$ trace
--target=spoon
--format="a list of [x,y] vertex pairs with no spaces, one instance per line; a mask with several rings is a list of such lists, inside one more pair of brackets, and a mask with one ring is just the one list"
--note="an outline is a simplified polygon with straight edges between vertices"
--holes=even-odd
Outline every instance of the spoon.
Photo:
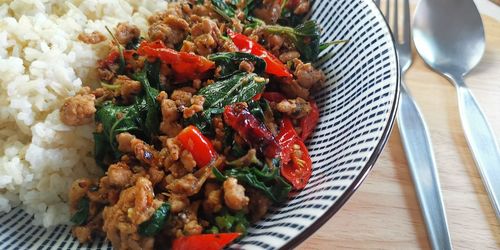
[[423,0],[417,5],[413,29],[415,47],[422,58],[431,68],[440,73],[450,80],[457,89],[459,109],[463,128],[470,148],[474,156],[476,164],[497,217],[500,221],[500,152],[493,133],[479,105],[464,81],[464,76],[479,63],[485,50],[485,35],[481,17],[473,1],[469,0]]

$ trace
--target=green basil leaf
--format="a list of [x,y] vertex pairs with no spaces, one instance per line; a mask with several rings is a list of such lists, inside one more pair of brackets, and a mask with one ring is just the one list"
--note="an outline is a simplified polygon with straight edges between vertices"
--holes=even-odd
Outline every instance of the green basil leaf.
[[279,169],[275,167],[271,170],[267,165],[261,170],[254,167],[236,168],[230,169],[225,171],[225,175],[233,177],[246,184],[261,191],[272,201],[277,203],[282,202],[286,200],[291,189],[291,185],[286,182],[279,174]]
[[267,82],[264,78],[260,77],[253,73],[240,72],[227,79],[216,82],[201,89],[198,94],[205,97],[204,109],[217,108],[219,109],[222,114],[224,106],[239,102],[246,102],[251,100],[256,95],[263,92]]
[[239,66],[242,61],[246,61],[252,63],[254,66],[254,73],[261,75],[264,73],[266,65],[265,61],[259,57],[248,53],[240,52],[223,52],[219,53],[208,55],[208,59],[215,62],[217,66],[221,67],[220,78],[226,78],[235,74],[239,72]]
[[159,233],[163,228],[168,218],[170,210],[170,204],[165,202],[156,210],[149,220],[146,221],[140,224],[139,223],[138,232],[139,234],[145,236],[153,236]]
[[301,59],[305,62],[311,62],[316,60],[320,52],[320,39],[321,31],[319,25],[313,20],[310,20],[298,25],[294,28],[284,26],[276,25],[271,25],[263,27],[265,30],[271,33],[283,35],[289,38],[301,55]]
[[80,226],[85,224],[88,218],[89,214],[89,205],[90,207],[89,199],[86,197],[84,197],[80,199],[77,205],[78,210],[73,214],[70,220],[72,222],[75,224]]

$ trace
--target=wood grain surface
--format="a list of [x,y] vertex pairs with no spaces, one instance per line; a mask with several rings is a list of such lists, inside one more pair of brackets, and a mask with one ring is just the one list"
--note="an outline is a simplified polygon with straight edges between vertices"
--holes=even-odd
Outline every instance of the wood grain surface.
[[[406,75],[406,81],[423,113],[431,133],[453,245],[455,249],[500,249],[500,226],[495,216],[466,142],[460,121],[455,88],[444,78],[428,69],[421,59],[415,53],[413,66]],[[320,229],[298,247],[300,249],[430,249],[424,222],[422,218],[397,127],[395,127],[389,141],[374,168],[365,181],[341,210]],[[486,32],[487,48],[483,59],[478,67],[466,77],[466,82],[480,103],[496,135],[496,139],[500,143],[500,23],[488,17],[483,17]]]

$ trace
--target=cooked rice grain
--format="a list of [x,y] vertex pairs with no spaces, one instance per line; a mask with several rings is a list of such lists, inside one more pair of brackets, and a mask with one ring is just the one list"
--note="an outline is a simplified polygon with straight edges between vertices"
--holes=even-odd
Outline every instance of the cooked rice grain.
[[20,205],[29,213],[34,215],[34,224],[46,226],[69,223],[69,211],[66,202],[70,185],[75,178],[96,175],[101,172],[95,165],[92,155],[93,146],[92,137],[93,125],[70,127],[62,124],[59,118],[59,108],[66,97],[72,96],[84,85],[98,82],[95,67],[98,58],[102,58],[109,51],[106,42],[94,45],[85,44],[77,39],[78,35],[83,32],[99,31],[105,34],[105,26],[112,28],[119,22],[127,21],[136,24],[146,35],[147,17],[153,12],[165,8],[166,4],[161,0],[70,0],[16,0],[12,1],[0,1],[0,212],[8,212],[12,207]]

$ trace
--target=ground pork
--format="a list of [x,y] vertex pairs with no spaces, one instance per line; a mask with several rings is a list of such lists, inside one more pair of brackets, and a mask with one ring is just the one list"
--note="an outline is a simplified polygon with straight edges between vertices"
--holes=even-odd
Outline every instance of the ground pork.
[[103,230],[115,249],[153,249],[154,243],[154,238],[142,236],[138,234],[137,229],[138,225],[149,219],[156,209],[161,205],[154,201],[154,196],[152,184],[147,178],[138,178],[135,185],[122,191],[118,201],[115,205],[105,207],[103,211],[103,217],[104,221]]
[[67,125],[74,126],[78,126],[91,123],[95,120],[93,119],[96,109],[94,105],[95,97],[93,94],[78,94],[74,96],[67,98],[62,106],[60,110],[60,118],[63,123]]
[[105,35],[100,32],[96,31],[95,31],[91,33],[80,33],[78,36],[78,40],[88,44],[97,44],[106,40],[107,39]]
[[245,189],[242,185],[238,184],[237,180],[233,177],[229,177],[223,182],[224,198],[225,203],[230,209],[237,210],[241,210],[248,205],[249,201],[249,199],[245,194]]
[[123,45],[125,45],[132,41],[132,40],[136,39],[140,37],[140,31],[138,27],[124,22],[117,24],[117,26],[115,32],[115,36],[119,43]]
[[307,115],[311,112],[311,108],[310,103],[299,97],[295,99],[291,99],[280,101],[282,102],[277,103],[276,108],[278,111],[286,114],[291,117],[295,119],[298,119],[303,117]]
[[264,21],[268,24],[275,24],[278,20],[281,15],[281,1],[279,0],[263,0],[262,6],[258,8],[255,9],[253,13],[258,18]]

